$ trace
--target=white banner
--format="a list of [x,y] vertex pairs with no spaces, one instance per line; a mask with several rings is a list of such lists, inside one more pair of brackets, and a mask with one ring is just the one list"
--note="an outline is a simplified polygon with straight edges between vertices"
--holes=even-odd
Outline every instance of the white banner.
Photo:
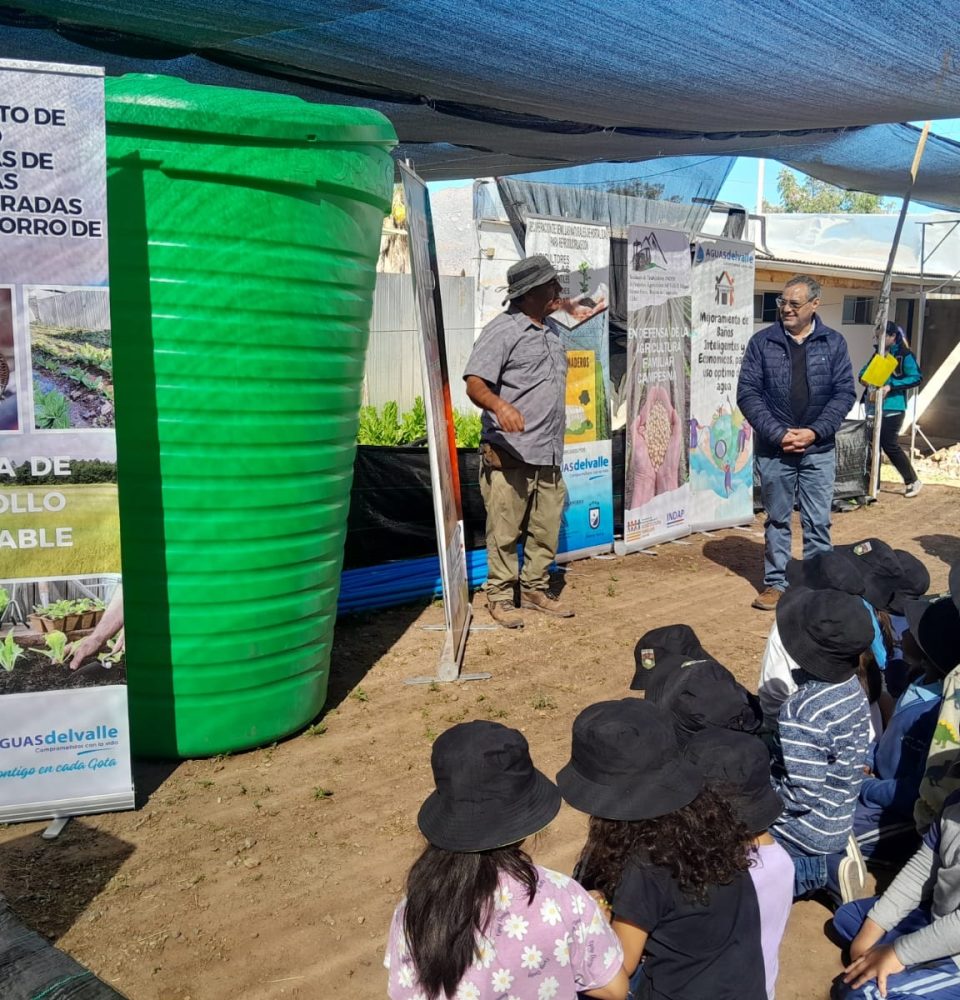
[[567,353],[566,423],[562,472],[567,494],[557,553],[558,563],[610,551],[613,543],[612,453],[608,388],[610,382],[608,317],[609,299],[609,229],[598,225],[532,216],[527,219],[525,255],[544,254],[558,270],[563,287],[564,307],[549,318]]
[[686,430],[689,407],[690,316],[690,261],[689,238],[682,231],[631,225],[628,234],[628,305],[627,412],[624,497],[624,552],[689,534],[689,497]]
[[0,821],[21,820],[133,807],[125,663],[120,636],[108,647],[94,629],[119,585],[120,560],[106,228],[106,172],[103,70],[89,68],[0,61],[4,100],[0,108],[0,613]]
[[472,614],[466,564],[459,474],[445,345],[434,234],[426,185],[409,167],[400,163],[410,244],[411,270],[419,309],[423,378],[432,486],[440,559],[447,636],[438,671],[439,680],[455,680],[459,673]]
[[753,301],[755,257],[753,244],[721,239],[701,237],[695,244],[691,279],[692,309],[690,404],[689,425],[690,485],[690,528],[701,530],[746,523],[753,520],[753,435],[750,427],[736,405],[736,388],[745,347],[753,331]]

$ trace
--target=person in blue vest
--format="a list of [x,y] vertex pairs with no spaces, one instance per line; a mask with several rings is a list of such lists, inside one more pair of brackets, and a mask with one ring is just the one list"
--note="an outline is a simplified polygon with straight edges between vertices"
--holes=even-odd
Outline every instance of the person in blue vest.
[[842,335],[824,324],[816,311],[820,304],[820,284],[810,275],[791,276],[777,300],[779,320],[756,334],[748,341],[738,382],[737,404],[755,432],[755,453],[761,488],[761,501],[766,514],[765,532],[764,587],[751,606],[773,612],[786,586],[785,569],[791,554],[791,521],[795,502],[799,503],[804,559],[831,549],[830,527],[836,463],[835,436],[857,396],[847,344]]
[[[894,466],[903,479],[905,486],[904,495],[908,498],[916,497],[923,485],[916,473],[909,458],[900,444],[899,437],[905,414],[908,390],[920,384],[923,376],[915,357],[910,349],[903,329],[891,321],[886,324],[886,353],[897,359],[897,366],[884,385],[880,439],[880,448]],[[868,365],[864,365],[858,376],[861,383],[866,386],[866,404],[868,416],[875,412],[876,387],[863,383],[863,376]]]

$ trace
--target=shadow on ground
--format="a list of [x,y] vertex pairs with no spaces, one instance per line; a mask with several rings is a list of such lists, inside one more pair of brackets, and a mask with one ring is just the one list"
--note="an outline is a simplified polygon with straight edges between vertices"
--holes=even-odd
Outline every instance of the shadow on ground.
[[927,555],[933,556],[950,566],[960,561],[960,538],[953,535],[936,533],[916,536],[912,539],[919,543]]
[[134,852],[134,845],[89,826],[83,819],[72,819],[56,840],[43,840],[39,833],[27,834],[0,846],[0,889],[15,913],[25,924],[51,940],[60,939],[89,908],[93,900],[103,891],[122,865]]
[[740,534],[732,534],[724,538],[707,540],[703,545],[703,554],[709,560],[731,571],[746,580],[759,591],[763,589],[764,560],[763,556],[764,548],[762,541]]
[[[336,708],[363,679],[366,674],[393,646],[432,602],[427,599],[403,606],[341,616],[337,619],[332,648],[328,691],[322,714],[326,714]],[[410,675],[435,673],[439,651],[439,642],[436,649],[429,643],[422,662]],[[443,621],[442,610],[438,616],[439,623]]]

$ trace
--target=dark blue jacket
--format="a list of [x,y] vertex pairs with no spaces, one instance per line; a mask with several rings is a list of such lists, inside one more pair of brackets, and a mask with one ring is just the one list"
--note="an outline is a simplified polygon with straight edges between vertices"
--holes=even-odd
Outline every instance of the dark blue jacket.
[[[737,394],[737,405],[756,432],[756,454],[769,457],[780,453],[780,443],[788,430],[795,425],[791,402],[792,365],[786,333],[780,321],[754,334],[748,343],[740,372]],[[855,383],[846,342],[840,333],[825,326],[816,315],[814,329],[807,340],[806,361],[809,398],[806,412],[799,426],[812,429],[818,437],[805,453],[828,451],[833,448],[836,433],[856,399]]]

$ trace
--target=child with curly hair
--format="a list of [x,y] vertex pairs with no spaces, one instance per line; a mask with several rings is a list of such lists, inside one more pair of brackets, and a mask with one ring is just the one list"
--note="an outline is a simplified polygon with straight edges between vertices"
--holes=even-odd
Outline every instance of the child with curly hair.
[[701,773],[682,758],[670,721],[652,703],[629,698],[590,706],[574,721],[571,760],[556,776],[562,797],[572,806],[590,816],[589,835],[578,862],[577,877],[584,886],[609,901],[613,927],[623,947],[625,971],[632,975],[633,996],[662,1000],[764,1000],[766,993],[758,901],[749,873],[748,832],[723,796],[705,788]]

